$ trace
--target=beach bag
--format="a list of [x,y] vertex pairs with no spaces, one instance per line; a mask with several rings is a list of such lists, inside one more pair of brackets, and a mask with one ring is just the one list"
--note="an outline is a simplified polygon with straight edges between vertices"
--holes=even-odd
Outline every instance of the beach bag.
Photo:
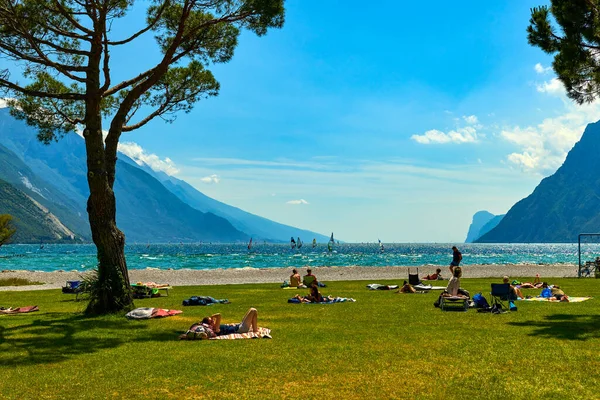
[[544,288],[541,293],[541,297],[545,298],[549,298],[552,297],[552,292],[550,288]]
[[490,306],[488,302],[484,296],[480,293],[478,293],[473,296],[473,302],[475,303],[475,307],[478,308],[488,309]]

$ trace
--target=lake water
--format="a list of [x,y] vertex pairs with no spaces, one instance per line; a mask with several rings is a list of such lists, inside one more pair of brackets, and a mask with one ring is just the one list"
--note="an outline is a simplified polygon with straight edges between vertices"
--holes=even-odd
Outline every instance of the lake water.
[[[198,269],[207,270],[219,268],[280,268],[314,266],[398,266],[448,265],[452,258],[451,244],[384,244],[385,250],[381,252],[377,243],[367,244],[336,244],[332,253],[328,252],[325,243],[313,248],[307,243],[300,249],[291,250],[288,244],[255,244],[250,252],[245,244],[173,244],[127,245],[125,250],[129,269]],[[47,244],[42,248],[38,245],[6,245],[0,248],[0,270],[69,271],[73,270],[84,271],[94,268],[96,261],[94,245],[55,245]],[[577,264],[577,244],[457,244],[463,255],[463,265],[478,264]],[[582,244],[582,260],[590,260],[600,255],[600,244]]]

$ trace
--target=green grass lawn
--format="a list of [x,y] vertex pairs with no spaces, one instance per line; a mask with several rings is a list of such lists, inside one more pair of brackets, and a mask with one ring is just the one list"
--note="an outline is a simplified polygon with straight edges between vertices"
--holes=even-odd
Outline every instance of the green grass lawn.
[[[358,302],[329,305],[287,304],[286,299],[297,292],[279,289],[277,284],[175,287],[168,297],[138,300],[135,306],[183,309],[184,314],[159,320],[129,321],[121,315],[87,318],[80,313],[86,305],[59,291],[0,292],[0,307],[38,305],[41,312],[0,317],[0,397],[9,399],[86,398],[129,398],[133,399],[206,398],[224,399],[269,398],[333,399],[344,398],[523,399],[598,398],[600,394],[600,281],[591,279],[554,279],[551,283],[559,284],[570,296],[595,296],[583,304],[517,302],[518,311],[499,315],[465,312],[444,312],[432,306],[438,294],[396,294],[390,291],[368,291],[364,282],[331,282],[322,293],[355,298]],[[221,341],[179,341],[176,337],[204,315],[221,312],[225,322],[238,322],[250,306],[259,310],[259,325],[271,328],[273,339]],[[180,301],[193,295],[207,295],[231,300],[229,305],[182,307]],[[490,279],[462,279],[462,286],[473,294],[478,291],[489,292]],[[540,290],[526,290],[525,294],[537,295]]]

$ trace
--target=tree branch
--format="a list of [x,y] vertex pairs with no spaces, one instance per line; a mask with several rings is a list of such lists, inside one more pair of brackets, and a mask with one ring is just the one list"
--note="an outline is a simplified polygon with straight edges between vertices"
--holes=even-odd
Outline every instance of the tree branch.
[[44,98],[48,98],[64,100],[85,100],[85,94],[75,93],[53,93],[45,92],[24,88],[18,85],[3,78],[0,78],[0,86],[23,94],[29,96]]
[[140,30],[131,36],[123,40],[117,41],[107,41],[106,43],[113,46],[122,45],[128,43],[132,41],[141,35],[147,32],[153,28],[159,20],[167,6],[170,2],[170,0],[165,0],[162,4],[156,15],[152,21],[144,28]]

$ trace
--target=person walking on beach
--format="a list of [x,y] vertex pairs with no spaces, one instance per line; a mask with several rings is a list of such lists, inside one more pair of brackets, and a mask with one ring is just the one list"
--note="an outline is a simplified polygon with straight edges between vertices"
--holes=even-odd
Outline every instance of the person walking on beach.
[[458,267],[462,259],[462,254],[455,245],[452,247],[453,253],[453,259],[451,263],[450,264],[450,268],[451,274],[453,271],[453,267]]

